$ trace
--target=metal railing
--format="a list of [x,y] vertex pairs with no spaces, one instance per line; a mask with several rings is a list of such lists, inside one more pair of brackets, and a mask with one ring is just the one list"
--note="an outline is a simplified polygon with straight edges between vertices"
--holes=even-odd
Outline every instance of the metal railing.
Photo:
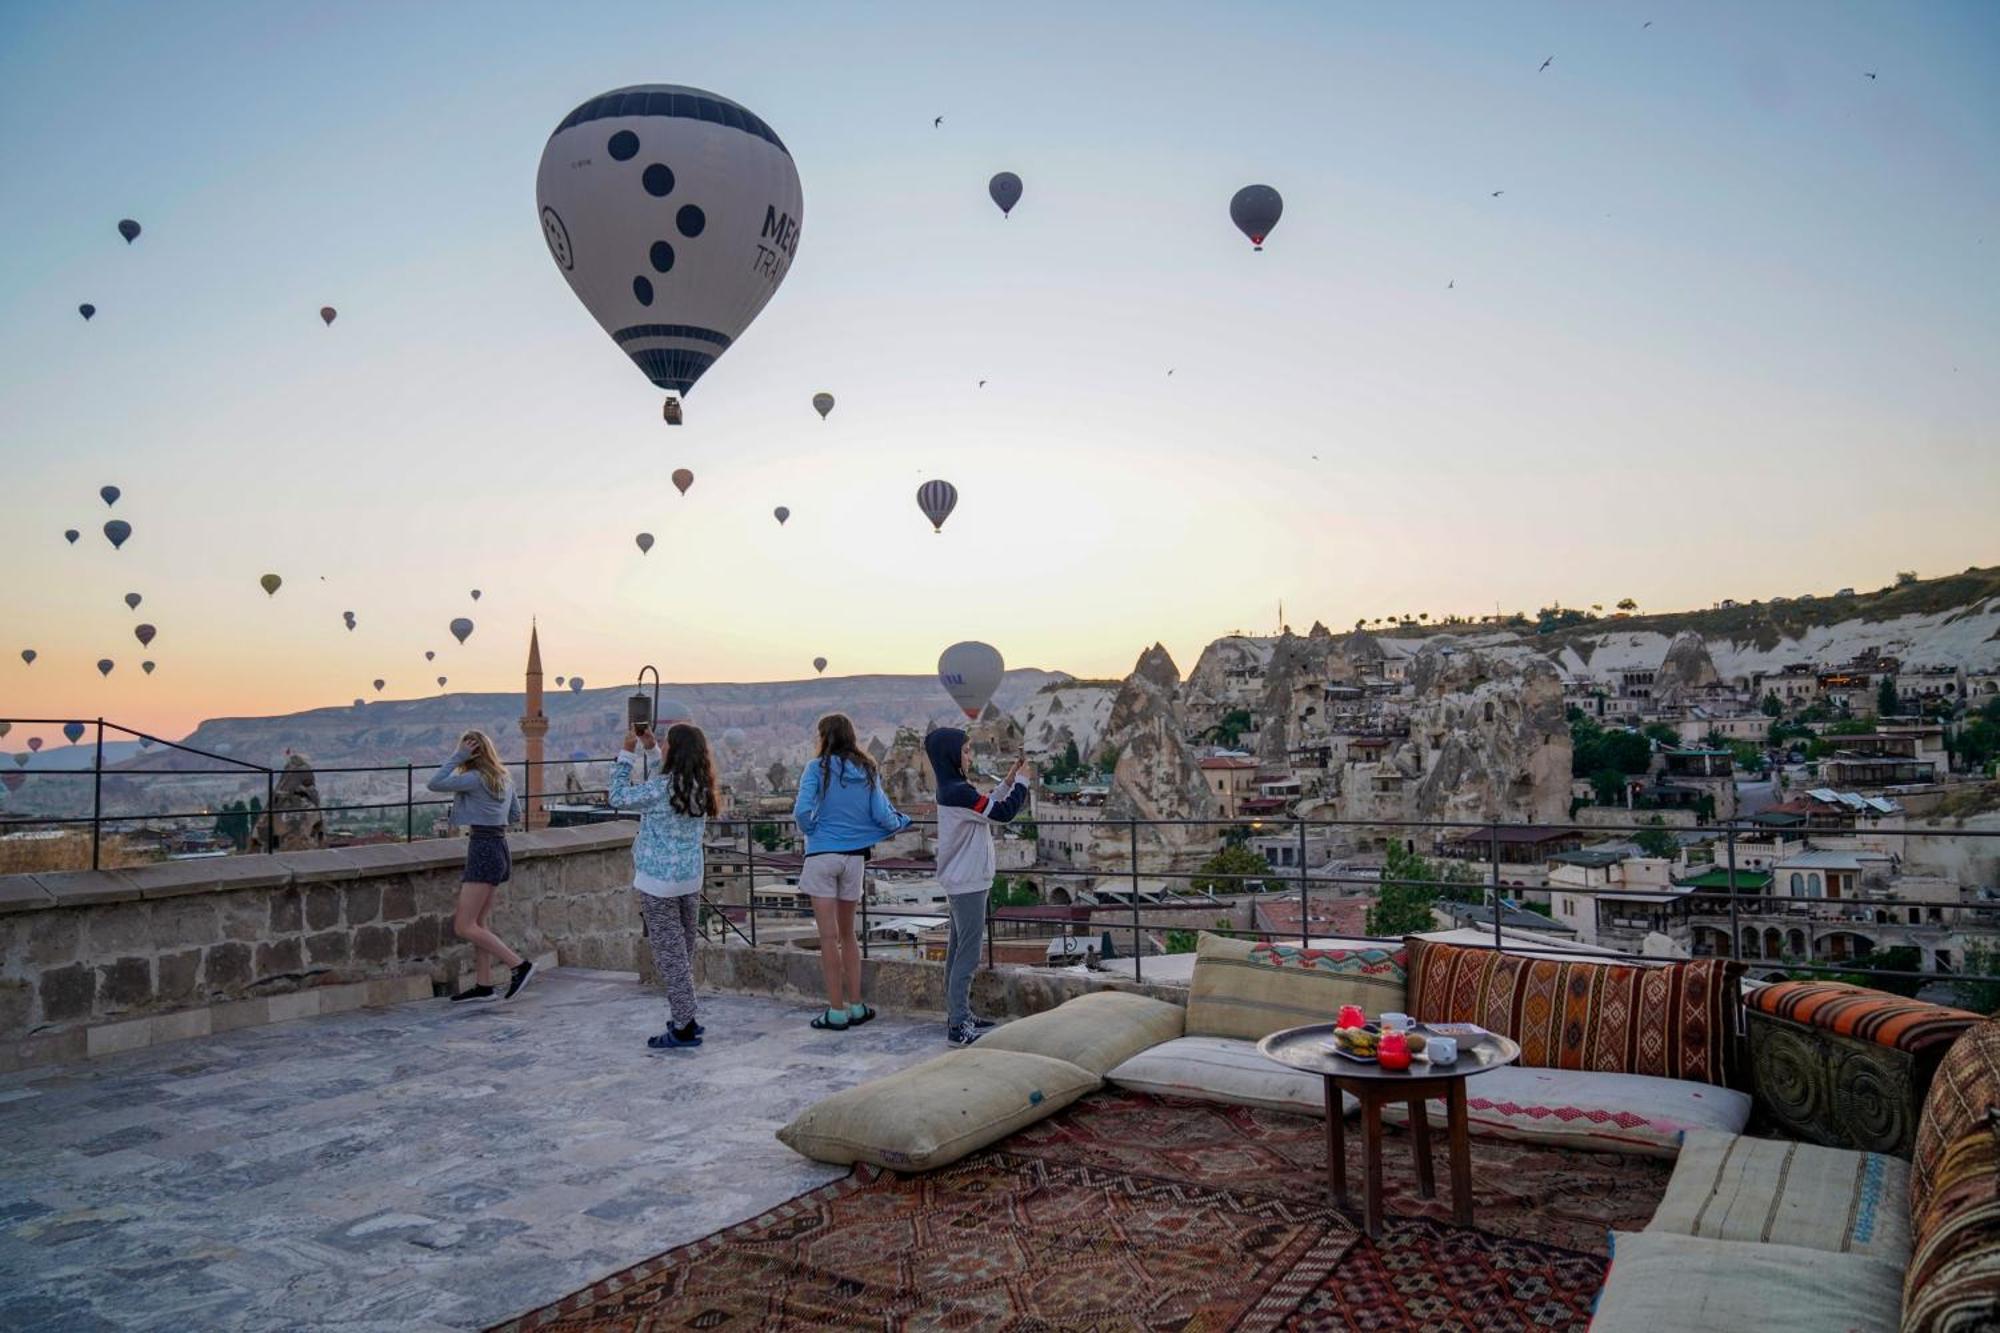
[[[1726,956],[1789,974],[1857,976],[1878,979],[2000,983],[2000,975],[1859,966],[1840,959],[1767,958],[1742,950],[1745,928],[1789,931],[1806,922],[1808,953],[1817,937],[1844,935],[1873,942],[1877,930],[1909,931],[1912,923],[1856,920],[1825,912],[1916,907],[1939,918],[1917,922],[1913,928],[1966,933],[1967,918],[2000,955],[2000,902],[1939,902],[1874,894],[1852,898],[1809,898],[1735,891],[1745,876],[1763,873],[1738,867],[1742,844],[1767,841],[1736,820],[1682,827],[1657,824],[1537,824],[1532,827],[1588,840],[1662,832],[1707,838],[1716,856],[1711,868],[1728,872],[1729,892],[1713,894],[1671,886],[1515,886],[1502,882],[1503,868],[1542,864],[1504,859],[1503,830],[1524,824],[1486,821],[1349,820],[1247,817],[1165,820],[1033,817],[1038,829],[1072,827],[1096,832],[1099,846],[1124,852],[1123,863],[1097,867],[1036,863],[1017,872],[1040,881],[1124,882],[1124,902],[1070,902],[1071,924],[1117,918],[1111,931],[1129,938],[1134,979],[1143,981],[1149,929],[1173,932],[1180,926],[1148,926],[1144,918],[1210,912],[1210,923],[1194,928],[1222,935],[1289,939],[1293,933],[1256,926],[1223,928],[1212,919],[1221,904],[1213,898],[1142,901],[1143,882],[1234,884],[1260,901],[1297,901],[1299,908],[1298,940],[1308,946],[1316,934],[1394,945],[1401,937],[1314,930],[1315,890],[1320,906],[1393,887],[1430,889],[1441,905],[1463,904],[1492,917],[1491,949],[1520,952],[1549,950],[1632,959],[1627,951],[1552,938],[1546,942],[1517,937],[1534,934],[1534,923],[1507,923],[1508,898],[1532,892],[1591,900],[1593,917],[1598,897],[1631,900],[1636,893],[1658,896],[1648,907],[1685,909],[1692,945],[1696,917],[1728,918]],[[0,807],[0,834],[12,829],[89,827],[92,869],[99,868],[105,838],[126,827],[166,821],[204,820],[248,811],[106,812],[104,778],[239,777],[264,784],[265,800],[253,823],[262,823],[264,848],[276,849],[278,821],[294,812],[274,808],[283,770],[165,740],[100,718],[82,725],[94,731],[90,768],[36,769],[22,776],[91,780],[91,814],[9,817]],[[1239,871],[1142,866],[1140,830],[1239,830],[1269,844],[1276,829],[1295,842],[1298,864]],[[758,831],[796,828],[790,814],[761,812],[711,819],[711,851],[733,854],[740,828],[744,903],[709,905],[742,939],[757,944],[760,917],[810,918],[812,907],[758,902]],[[1330,837],[1367,846],[1397,838],[1422,855],[1467,865],[1466,849],[1482,842],[1484,855],[1468,858],[1488,869],[1480,885],[1452,878],[1398,878],[1340,872],[1329,859],[1316,871],[1307,864],[1315,836],[1324,844]],[[418,799],[416,774],[427,764],[312,766],[315,778],[347,775],[402,775],[402,800],[302,807],[318,815],[401,810],[403,841],[417,840],[417,811],[450,807],[450,798]],[[105,768],[103,758],[107,732],[226,766],[206,769]],[[1786,839],[1997,839],[2000,831],[1901,827],[1875,830],[1787,830]],[[577,758],[516,762],[524,807],[568,803],[540,790],[546,771],[612,763],[614,758]],[[872,917],[947,922],[950,913],[875,903],[865,893],[860,910],[862,948],[872,953]],[[989,967],[995,962],[996,926],[1034,924],[1047,918],[1008,915],[1012,909],[994,906],[988,895],[985,942]],[[580,787],[562,796],[604,799],[590,808],[612,818],[606,787]],[[66,726],[74,719],[8,719],[20,726]],[[766,869],[792,855],[765,849]],[[1748,922],[1783,917],[1787,925],[1758,928]],[[1417,851],[1416,836],[1429,835],[1434,845]],[[933,829],[936,821],[918,820],[911,827]],[[1477,887],[1477,900],[1460,897]],[[1550,919],[1551,936],[1562,928]]]

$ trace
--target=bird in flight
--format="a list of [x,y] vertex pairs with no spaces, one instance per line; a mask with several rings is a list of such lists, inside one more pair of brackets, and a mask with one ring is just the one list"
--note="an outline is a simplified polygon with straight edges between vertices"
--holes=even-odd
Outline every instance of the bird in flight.
[[1447,290],[1451,290],[1455,289],[1455,278],[1448,282]]
[[1642,30],[1649,28],[1652,26],[1653,21],[1649,20],[1642,23]]
[[1500,197],[1504,194],[1504,190],[1498,190],[1491,192],[1491,197],[1496,198]]
[[987,382],[984,378],[978,381],[978,387],[983,388]]
[[1863,75],[1871,80],[1877,80],[1877,73],[1872,71],[1866,71]]
[[934,118],[934,128],[938,128],[941,127],[943,117],[940,115]]
[[1550,56],[1542,63],[1538,70],[1538,73],[1546,70],[1553,61],[1553,56]]
[[1167,376],[1170,377],[1175,373],[1174,369],[1170,368],[1167,373]]

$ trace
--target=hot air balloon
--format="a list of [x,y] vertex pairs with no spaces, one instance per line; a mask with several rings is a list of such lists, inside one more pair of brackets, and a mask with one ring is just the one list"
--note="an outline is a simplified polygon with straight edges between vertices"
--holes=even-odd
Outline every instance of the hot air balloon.
[[260,577],[259,583],[268,596],[274,596],[282,585],[282,578],[274,573],[266,573]]
[[83,303],[78,306],[78,310],[83,319],[87,322],[93,317],[96,312],[96,308],[93,304],[87,303]]
[[427,661],[434,660],[435,655],[434,651],[427,650],[424,655]]
[[103,533],[116,549],[121,548],[125,541],[130,537],[132,530],[130,524],[122,520],[112,520],[105,523],[103,527]]
[[117,228],[121,236],[130,244],[140,235],[142,230],[141,226],[137,221],[130,219],[122,219],[117,223]]
[[482,595],[481,590],[476,588],[470,590],[470,598],[476,602],[480,599]]
[[461,645],[469,638],[475,627],[473,622],[469,619],[461,617],[452,620],[448,628]]
[[955,643],[945,650],[938,662],[938,679],[947,692],[968,718],[976,720],[990,701],[1004,674],[1004,664],[1001,654],[990,645],[976,641]]
[[114,668],[115,664],[111,659],[99,659],[96,664],[101,676],[108,677]]
[[379,693],[385,688],[385,680],[378,678],[372,681],[373,688]]
[[1230,201],[1229,209],[1231,220],[1251,241],[1255,249],[1261,252],[1264,240],[1277,224],[1283,212],[1283,201],[1278,192],[1267,185],[1248,185],[1237,191]]
[[556,678],[556,685],[560,688],[565,685],[565,677],[559,675]]
[[812,405],[823,420],[827,418],[835,404],[835,398],[828,392],[819,392],[812,397]]
[[761,119],[728,99],[686,86],[645,85],[618,89],[588,100],[561,121],[545,146],[537,174],[537,206],[550,253],[580,301],[652,383],[669,393],[666,415],[671,423],[695,382],[743,333],[782,283],[796,252],[803,215],[798,172],[781,140]]
[[357,621],[354,612],[350,611],[343,611],[343,620],[346,628],[351,632],[356,628]]
[[585,681],[580,677],[573,676],[569,678],[568,687],[572,693],[580,693],[585,687]]
[[99,494],[108,507],[113,506],[122,495],[122,491],[117,486],[107,485],[100,488]]
[[917,494],[917,503],[924,514],[933,524],[935,532],[941,532],[942,524],[954,510],[958,500],[958,493],[951,483],[941,480],[930,480],[919,487]]
[[4,738],[12,730],[12,723],[4,719],[0,719],[0,738]]
[[822,674],[828,664],[828,660],[823,655],[812,659],[812,664],[817,674]]
[[142,624],[134,628],[135,636],[143,647],[149,647],[156,634],[156,628],[150,624]]
[[787,506],[779,506],[773,509],[774,517],[782,527],[789,518],[791,512]]
[[143,737],[139,739],[139,744],[142,749],[150,749],[154,743],[151,737]]
[[[72,721],[65,724],[62,729],[64,736],[73,744],[79,741],[86,732],[86,725],[79,721]],[[106,664],[100,662],[100,669]]]
[[362,698],[357,698],[353,700],[353,706],[358,709],[365,707],[365,700]]
[[155,671],[156,664],[153,660],[146,660],[142,662],[142,669],[144,673],[150,675]]
[[135,609],[142,603],[142,596],[134,591],[125,595],[124,600],[129,609]]
[[989,194],[995,204],[1001,208],[1004,216],[1010,216],[1012,207],[1017,204],[1022,195],[1023,187],[1020,177],[1012,172],[1003,171],[993,176],[989,182]]
[[43,740],[39,737],[34,737],[29,739],[27,743],[28,747],[31,752],[39,752],[43,746]]
[[330,327],[337,317],[337,313],[336,309],[330,306],[325,306],[320,309],[320,315],[325,325]]
[[80,532],[75,529],[69,529],[64,532],[65,539],[68,543],[73,545],[79,540]]
[[437,684],[440,688],[444,687],[447,682],[447,677],[442,675],[436,678]]
[[34,649],[23,649],[20,654],[25,664],[32,664],[36,659],[38,654]]
[[694,477],[691,471],[685,468],[678,468],[671,475],[672,483],[680,493],[684,496],[693,484]]
[[641,532],[636,535],[635,541],[642,554],[650,553],[655,541],[654,536],[648,532]]
[[693,717],[691,709],[681,699],[668,696],[660,698],[655,719],[656,726],[663,728],[679,722],[691,722]]

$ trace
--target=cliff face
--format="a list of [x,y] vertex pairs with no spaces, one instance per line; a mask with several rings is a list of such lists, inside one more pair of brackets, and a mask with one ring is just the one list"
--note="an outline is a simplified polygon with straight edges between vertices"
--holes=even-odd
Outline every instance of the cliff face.
[[1119,688],[1114,686],[1096,683],[1064,683],[1045,686],[1016,710],[1028,755],[1039,762],[1059,757],[1070,743],[1075,744],[1081,758],[1088,760],[1098,752]]
[[1380,675],[1385,654],[1379,642],[1364,632],[1335,636],[1317,623],[1309,637],[1282,635],[1272,647],[1264,671],[1262,696],[1255,711],[1259,722],[1257,754],[1272,769],[1289,768],[1291,751],[1324,727],[1325,685],[1359,685],[1362,680]]
[[1655,678],[1653,690],[1654,701],[1663,706],[1674,706],[1722,682],[1705,640],[1698,631],[1682,630],[1670,643]]
[[[1123,683],[1112,706],[1105,741],[1119,753],[1105,810],[1108,820],[1212,819],[1216,812],[1214,797],[1202,775],[1195,753],[1186,741],[1179,672],[1166,650],[1158,643],[1141,655],[1132,674]],[[1141,858],[1154,866],[1160,853],[1176,858],[1193,846],[1205,848],[1213,843],[1217,828],[1156,827],[1139,830]],[[1124,830],[1106,830],[1100,840],[1100,855],[1114,861],[1129,857],[1128,836]]]
[[1555,822],[1567,819],[1571,750],[1558,673],[1547,662],[1518,656],[1468,652],[1432,644],[1419,654],[1409,673],[1415,694],[1410,713],[1411,737],[1390,756],[1400,775],[1416,780],[1406,787],[1408,817],[1420,819],[1496,819]]

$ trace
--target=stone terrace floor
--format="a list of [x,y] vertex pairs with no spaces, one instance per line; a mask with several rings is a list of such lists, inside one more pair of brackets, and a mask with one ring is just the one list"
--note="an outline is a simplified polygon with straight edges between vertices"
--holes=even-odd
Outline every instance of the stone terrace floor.
[[801,1159],[774,1139],[773,1131],[813,1099],[945,1051],[941,1023],[888,1017],[841,1037],[810,1030],[811,1008],[767,998],[703,996],[707,1042],[698,1052],[649,1052],[642,1039],[664,1025],[664,1002],[627,975],[552,969],[515,1002],[454,1009],[441,1000],[272,1025],[54,1069],[0,1076],[0,1329],[458,1329],[480,1326],[556,1298],[648,1256],[748,1217],[846,1172]]

